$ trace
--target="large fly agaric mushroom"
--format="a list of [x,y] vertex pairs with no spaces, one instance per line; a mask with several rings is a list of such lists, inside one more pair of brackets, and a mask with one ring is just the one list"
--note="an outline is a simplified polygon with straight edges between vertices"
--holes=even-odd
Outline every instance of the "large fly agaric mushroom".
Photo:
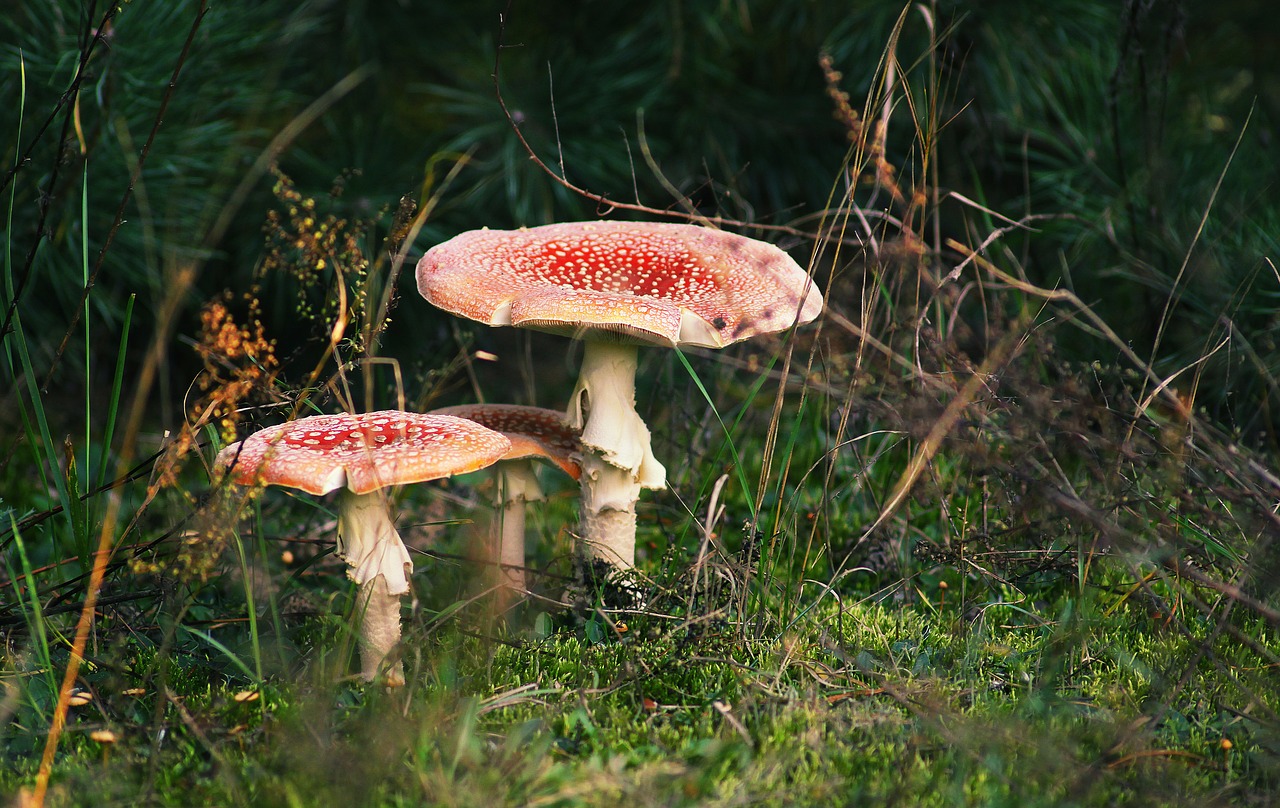
[[[348,576],[360,586],[357,604],[362,672],[365,681],[371,681],[400,636],[400,596],[408,592],[413,563],[393,523],[384,491],[386,487],[422,482],[477,470],[492,464],[510,450],[510,441],[496,432],[461,418],[391,411],[358,414],[318,415],[267,428],[221,450],[215,464],[239,485],[281,485],[317,495],[338,491],[338,554],[348,563]],[[402,668],[397,664],[387,675],[392,682],[402,681]]]
[[534,468],[534,461],[539,458],[548,460],[575,480],[580,478],[579,456],[581,451],[579,431],[566,425],[562,412],[529,406],[481,403],[446,407],[432,412],[468,419],[501,433],[511,441],[511,449],[495,466],[499,481],[498,505],[500,509],[499,560],[505,585],[510,589],[523,590],[525,586],[525,502],[544,499]]
[[600,221],[556,224],[513,231],[471,230],[430,249],[416,265],[418,288],[426,299],[446,311],[491,325],[513,325],[581,337],[585,344],[581,373],[566,414],[569,425],[582,430],[583,545],[578,553],[624,569],[634,565],[635,505],[641,488],[658,489],[665,487],[665,470],[652,454],[650,434],[634,406],[634,385],[638,345],[723,347],[748,338],[812,321],[822,310],[822,297],[803,268],[776,246],[750,238],[693,225]]

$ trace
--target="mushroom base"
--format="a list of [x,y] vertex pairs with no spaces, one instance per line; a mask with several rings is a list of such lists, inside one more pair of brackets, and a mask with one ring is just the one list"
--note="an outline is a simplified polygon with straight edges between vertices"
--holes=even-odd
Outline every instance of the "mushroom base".
[[[398,643],[401,636],[401,598],[390,593],[385,576],[379,575],[359,588],[356,606],[361,664],[361,676],[367,682],[374,681],[387,657]],[[405,680],[402,662],[397,661],[385,672],[387,684],[397,686],[404,684]]]
[[579,545],[579,555],[587,560],[598,559],[619,570],[631,569],[634,565],[636,522],[634,503],[631,511],[608,508],[594,513],[584,508],[582,516],[584,537]]
[[599,559],[618,569],[631,569],[634,565],[634,557],[636,522],[636,506],[642,487],[630,471],[613,465],[597,454],[584,448],[582,463],[581,538],[578,554],[585,559]]

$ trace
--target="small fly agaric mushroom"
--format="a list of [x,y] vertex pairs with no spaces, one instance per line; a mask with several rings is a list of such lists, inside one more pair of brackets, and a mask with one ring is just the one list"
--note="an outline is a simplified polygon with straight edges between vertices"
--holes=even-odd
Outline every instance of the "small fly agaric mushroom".
[[580,432],[565,424],[563,413],[538,407],[501,404],[467,404],[442,408],[432,412],[468,419],[501,433],[511,441],[511,449],[495,466],[499,484],[497,503],[501,511],[498,554],[505,584],[510,589],[521,590],[525,589],[525,502],[544,499],[534,469],[534,459],[541,458],[550,461],[575,480],[580,478],[581,470],[576,457],[581,456]]
[[[363,679],[371,681],[400,636],[400,596],[408,592],[412,561],[393,523],[383,488],[421,482],[478,470],[494,463],[510,449],[510,441],[498,433],[461,418],[391,411],[358,414],[318,415],[267,428],[221,450],[215,464],[239,485],[280,485],[319,495],[339,491],[337,552],[348,564],[348,576],[360,586],[357,608]],[[404,680],[399,663],[387,675],[391,682]]]
[[749,338],[813,321],[822,309],[822,298],[806,271],[777,246],[738,235],[686,224],[595,221],[557,224],[511,231],[471,230],[428,250],[415,269],[419,290],[426,299],[446,311],[491,325],[511,325],[581,337],[585,344],[581,373],[566,414],[569,425],[582,430],[583,555],[623,569],[634,566],[635,506],[640,490],[665,488],[665,470],[652,454],[650,433],[633,405],[638,345],[722,347]]

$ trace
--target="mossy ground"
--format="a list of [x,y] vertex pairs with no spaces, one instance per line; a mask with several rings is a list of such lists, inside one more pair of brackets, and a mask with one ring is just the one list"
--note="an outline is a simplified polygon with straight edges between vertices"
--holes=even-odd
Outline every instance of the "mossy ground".
[[[527,630],[476,634],[464,617],[423,637],[410,626],[409,685],[392,691],[333,682],[333,658],[310,644],[341,645],[342,618],[309,618],[287,629],[294,644],[312,647],[302,668],[256,683],[216,651],[169,653],[158,681],[156,656],[128,643],[115,671],[90,665],[83,679],[93,699],[73,711],[54,793],[55,804],[113,804],[143,793],[157,804],[309,805],[690,804],[859,804],[974,805],[1263,804],[1276,784],[1275,735],[1250,717],[1280,708],[1274,692],[1259,693],[1246,686],[1269,661],[1215,634],[1213,621],[1182,618],[1177,628],[1096,592],[1026,609],[995,605],[968,614],[934,594],[934,602],[898,603],[828,596],[775,636],[754,636],[725,621],[630,615],[611,621],[536,614]],[[12,746],[5,788],[29,781],[37,759]],[[38,751],[39,726],[11,726],[6,738]],[[1259,620],[1245,620],[1240,629],[1269,643],[1275,632]],[[41,676],[22,681],[22,704],[39,699]],[[111,745],[91,740],[89,732],[106,727],[116,734]],[[37,722],[42,710],[21,711]]]

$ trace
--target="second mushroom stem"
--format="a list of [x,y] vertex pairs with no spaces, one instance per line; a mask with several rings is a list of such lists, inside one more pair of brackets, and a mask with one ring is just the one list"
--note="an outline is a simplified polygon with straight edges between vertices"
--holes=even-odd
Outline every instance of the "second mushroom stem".
[[[360,586],[356,607],[362,675],[366,681],[372,681],[386,658],[400,638],[401,596],[409,591],[408,576],[412,569],[412,561],[390,517],[390,506],[383,490],[361,495],[343,489],[338,501],[338,553],[348,563],[348,576]],[[387,671],[388,681],[403,682],[403,668],[399,662]]]
[[568,424],[582,431],[582,519],[583,545],[579,552],[587,560],[598,559],[619,570],[634,567],[636,506],[641,489],[660,489],[665,487],[665,469],[653,455],[649,430],[635,408],[635,377],[637,366],[637,346],[601,340],[586,340],[581,371],[566,414]]
[[526,524],[525,503],[544,499],[531,462],[525,459],[499,461],[497,465],[498,475],[497,518],[501,522],[495,532],[498,545],[497,554],[502,584],[508,589],[520,592],[526,588],[525,528]]

